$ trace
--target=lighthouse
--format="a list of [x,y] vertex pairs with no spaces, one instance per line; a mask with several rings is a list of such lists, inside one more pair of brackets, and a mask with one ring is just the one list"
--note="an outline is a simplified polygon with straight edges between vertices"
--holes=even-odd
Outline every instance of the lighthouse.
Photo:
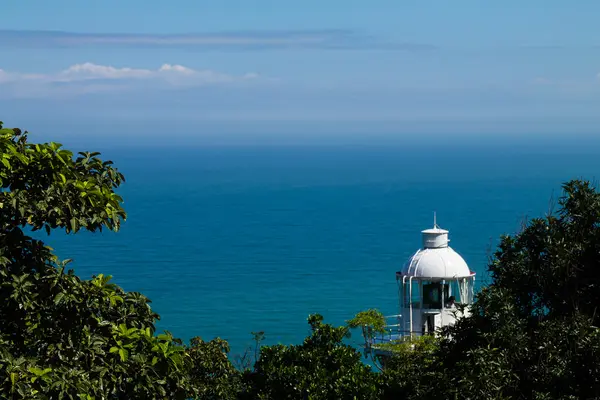
[[[438,226],[434,215],[433,228],[422,231],[422,247],[415,252],[406,262],[401,270],[396,273],[399,290],[399,303],[400,313],[398,319],[396,339],[400,339],[407,336],[411,338],[427,334],[432,334],[441,327],[453,324],[459,316],[467,314],[474,295],[475,272],[471,271],[462,256],[449,246],[449,231],[442,229]],[[460,312],[456,305],[463,305],[467,307],[459,307],[464,311]]]

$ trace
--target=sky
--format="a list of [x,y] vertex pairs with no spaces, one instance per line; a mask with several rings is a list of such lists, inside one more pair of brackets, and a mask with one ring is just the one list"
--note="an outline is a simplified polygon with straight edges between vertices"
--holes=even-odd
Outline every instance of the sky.
[[168,132],[210,137],[234,137],[236,133],[279,135],[364,134],[388,133],[402,135],[470,133],[550,134],[599,133],[600,111],[600,2],[592,0],[567,1],[539,0],[494,2],[430,0],[426,1],[340,0],[317,1],[169,0],[89,0],[3,0],[0,30],[0,119],[8,125],[69,134],[164,135]]

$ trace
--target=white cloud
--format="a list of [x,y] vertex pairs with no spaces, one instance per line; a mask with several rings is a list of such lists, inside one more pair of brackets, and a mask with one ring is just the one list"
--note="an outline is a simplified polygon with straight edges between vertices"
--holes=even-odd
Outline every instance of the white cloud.
[[146,78],[153,75],[153,71],[145,69],[138,69],[126,67],[122,68],[116,68],[112,66],[97,65],[92,63],[85,63],[81,64],[75,64],[64,70],[54,76],[48,76],[49,79],[64,82],[93,79],[125,79]]
[[179,87],[185,87],[202,86],[256,80],[260,78],[258,74],[251,72],[240,75],[233,75],[211,70],[198,70],[176,64],[164,64],[157,69],[134,68],[128,67],[117,67],[109,65],[101,65],[88,62],[80,64],[76,64],[56,73],[39,74],[11,72],[0,69],[0,85],[11,86],[14,95],[24,95],[28,98],[32,95],[70,94],[93,93],[91,92],[130,89],[140,86],[135,84],[143,80],[145,89],[150,84]]
[[179,65],[177,65],[163,64],[159,69],[160,72],[169,72],[169,71],[181,73],[186,74],[193,74],[195,71],[189,68]]

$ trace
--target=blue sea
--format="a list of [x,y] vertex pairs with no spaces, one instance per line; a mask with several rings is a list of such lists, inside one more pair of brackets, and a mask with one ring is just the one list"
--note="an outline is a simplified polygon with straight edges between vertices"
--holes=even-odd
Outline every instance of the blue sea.
[[[600,175],[599,145],[565,142],[486,145],[445,144],[436,146],[417,145],[289,146],[148,146],[106,149],[102,155],[113,160],[128,180],[120,190],[129,217],[119,233],[65,235],[57,232],[46,239],[61,258],[72,258],[75,271],[85,279],[99,273],[114,275],[114,281],[127,290],[141,292],[151,299],[153,307],[161,316],[158,327],[186,340],[194,336],[228,339],[235,354],[251,344],[251,331],[265,331],[267,343],[300,343],[308,332],[307,315],[321,312],[328,322],[341,325],[358,311],[374,307],[387,314],[396,314],[398,301],[395,273],[421,244],[420,230],[432,227],[434,210],[440,226],[450,231],[451,244],[477,273],[479,282],[486,282],[486,262],[502,234],[516,233],[525,217],[543,216],[560,194],[562,183],[572,178],[594,179]],[[358,331],[353,341],[360,342]]]

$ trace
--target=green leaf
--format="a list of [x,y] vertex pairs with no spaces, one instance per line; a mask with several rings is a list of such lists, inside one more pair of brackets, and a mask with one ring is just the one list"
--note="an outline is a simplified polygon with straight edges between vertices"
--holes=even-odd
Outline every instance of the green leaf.
[[77,219],[74,217],[70,219],[71,229],[74,232],[78,231],[77,230],[78,225],[77,224]]
[[37,376],[40,376],[44,374],[44,371],[42,369],[35,367],[29,367],[29,371]]
[[59,304],[62,300],[64,298],[65,294],[64,292],[60,292],[55,296],[54,300],[54,304]]

